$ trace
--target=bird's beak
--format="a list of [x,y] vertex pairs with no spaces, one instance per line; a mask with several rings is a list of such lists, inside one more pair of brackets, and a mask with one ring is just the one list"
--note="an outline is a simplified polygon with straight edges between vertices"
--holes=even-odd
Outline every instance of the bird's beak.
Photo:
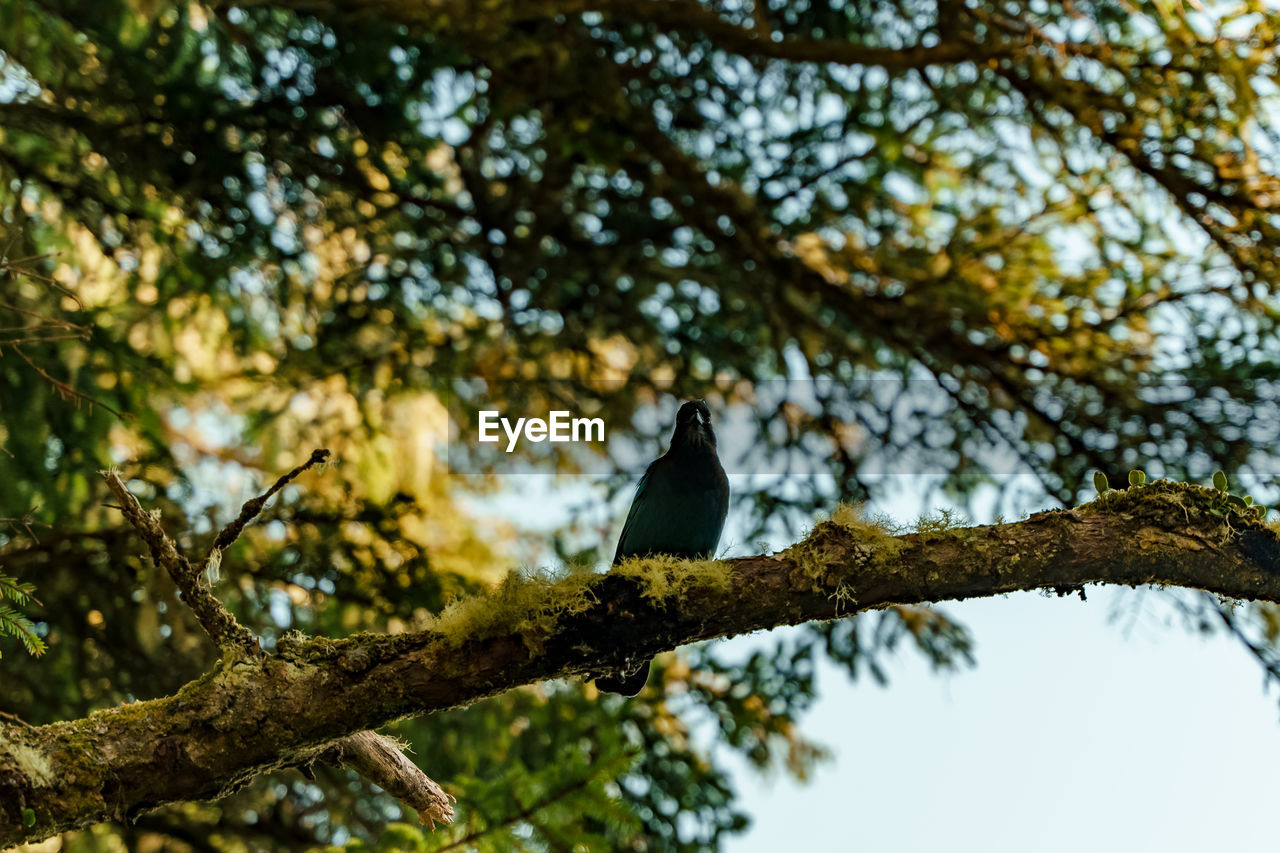
[[704,439],[710,443],[714,443],[714,432],[712,427],[710,415],[705,412],[700,412],[697,421],[697,426]]

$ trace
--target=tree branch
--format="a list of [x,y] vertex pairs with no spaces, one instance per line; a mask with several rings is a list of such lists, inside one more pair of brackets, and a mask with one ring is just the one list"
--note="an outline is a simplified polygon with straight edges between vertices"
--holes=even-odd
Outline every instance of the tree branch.
[[783,35],[759,26],[747,27],[731,22],[697,0],[584,0],[568,5],[581,6],[581,11],[597,11],[612,17],[655,24],[666,32],[702,32],[720,49],[743,56],[806,62],[873,66],[891,69],[923,68],[931,65],[964,62],[982,63],[991,58],[1012,55],[1025,45],[1003,39],[981,42],[972,34],[960,33],[931,47],[919,45],[899,48],[869,46],[842,39],[824,39]]
[[[337,740],[406,716],[457,707],[527,683],[625,666],[628,658],[646,657],[682,644],[888,606],[994,595],[1041,588],[1074,590],[1090,583],[1179,585],[1237,598],[1280,602],[1280,538],[1254,516],[1224,504],[1221,492],[1163,481],[1112,493],[1076,510],[1044,512],[1015,523],[892,536],[843,512],[816,527],[809,537],[781,554],[687,563],[658,559],[624,563],[605,575],[570,575],[559,580],[514,577],[493,594],[453,605],[428,630],[402,635],[360,635],[287,644],[277,655],[246,658],[193,682],[171,697],[102,710],[85,719],[32,728],[0,727],[0,846],[29,841],[100,820],[126,818],[168,802],[214,798],[242,786],[259,773],[320,758]],[[149,523],[138,521],[149,539],[157,538]]]
[[237,518],[222,529],[212,545],[209,556],[205,560],[204,567],[216,569],[220,565],[222,553],[235,542],[246,526],[254,520],[261,512],[268,500],[290,482],[312,467],[327,461],[331,452],[326,449],[318,449],[313,451],[309,459],[278,479],[267,492],[246,502],[243,506]]
[[157,516],[145,511],[114,470],[102,472],[109,488],[119,502],[122,513],[149,547],[154,562],[165,569],[173,580],[202,627],[223,653],[235,658],[260,654],[258,641],[248,629],[241,625],[213,594],[203,580],[202,575],[177,548],[161,527]]
[[[196,570],[163,531],[157,517],[145,512],[114,471],[103,472],[109,487],[121,504],[122,512],[151,548],[153,559],[168,571],[202,626],[222,651],[231,654],[233,662],[246,655],[261,653],[256,638],[234,618],[205,585],[206,570],[220,567],[222,553],[235,542],[246,526],[259,516],[269,499],[308,469],[327,460],[331,453],[326,449],[316,449],[308,460],[281,477],[264,493],[246,502],[235,520],[221,530],[201,568]],[[339,740],[323,755],[309,760],[306,765],[318,760],[350,766],[367,779],[414,809],[423,823],[450,822],[454,814],[450,796],[421,770],[404,756],[395,741],[366,730]]]
[[290,482],[315,465],[325,463],[331,454],[328,449],[318,449],[313,451],[308,461],[280,477],[268,491],[244,504],[238,517],[220,532],[213,545],[214,550],[222,551],[233,544],[245,527],[259,515],[268,500]]
[[393,739],[368,731],[342,739],[325,758],[333,763],[354,769],[367,780],[380,787],[389,794],[417,811],[420,822],[434,829],[436,822],[450,823],[455,815],[452,802],[456,801],[403,754],[401,745]]

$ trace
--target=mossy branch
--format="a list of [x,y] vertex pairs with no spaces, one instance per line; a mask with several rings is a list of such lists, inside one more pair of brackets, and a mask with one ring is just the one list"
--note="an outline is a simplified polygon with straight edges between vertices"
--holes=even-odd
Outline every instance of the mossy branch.
[[[151,548],[153,559],[169,572],[202,626],[224,654],[229,653],[231,662],[261,652],[256,638],[238,622],[206,586],[207,575],[220,566],[222,554],[261,513],[268,500],[305,471],[328,460],[331,453],[323,448],[312,452],[308,460],[281,477],[264,493],[246,502],[237,517],[219,532],[201,568],[194,567],[161,528],[157,517],[144,511],[115,471],[103,472],[109,487],[120,501],[122,512]],[[305,767],[318,760],[350,767],[415,810],[423,823],[450,822],[453,816],[451,798],[421,770],[404,756],[395,741],[366,730],[341,739],[322,755],[308,760]],[[0,621],[5,615],[0,607]]]
[[806,539],[784,552],[685,566],[665,559],[624,564],[608,574],[514,579],[498,595],[459,602],[430,627],[400,635],[361,634],[338,640],[297,638],[269,654],[221,667],[170,697],[107,709],[84,719],[31,728],[0,727],[0,846],[29,841],[97,821],[131,816],[169,802],[217,798],[262,772],[316,761],[343,738],[412,715],[453,708],[532,682],[615,668],[626,656],[649,655],[692,642],[872,609],[1039,589],[1072,590],[1092,583],[1173,585],[1202,589],[1224,596],[1280,602],[1280,539],[1254,512],[1223,504],[1215,490],[1163,482],[1111,492],[1078,509],[1040,513],[1020,522],[967,528],[929,522],[916,532],[898,534],[846,510],[818,525]]
[[206,558],[198,569],[179,550],[160,525],[158,514],[146,512],[114,470],[102,471],[109,488],[119,501],[121,512],[148,545],[154,561],[168,572],[201,625],[222,652],[236,659],[245,655],[257,655],[260,650],[256,637],[236,620],[208,588],[207,575],[216,572],[221,563],[222,553],[235,542],[246,526],[259,516],[268,500],[305,471],[328,460],[330,452],[324,448],[312,452],[308,460],[281,477],[264,493],[246,502],[237,517],[219,532]]
[[110,490],[119,502],[120,510],[148,546],[154,562],[166,570],[181,593],[182,597],[206,632],[222,652],[234,659],[258,654],[260,650],[256,637],[236,619],[212,593],[203,580],[202,575],[179,550],[161,526],[158,515],[145,511],[135,496],[129,491],[116,471],[110,470],[102,472]]

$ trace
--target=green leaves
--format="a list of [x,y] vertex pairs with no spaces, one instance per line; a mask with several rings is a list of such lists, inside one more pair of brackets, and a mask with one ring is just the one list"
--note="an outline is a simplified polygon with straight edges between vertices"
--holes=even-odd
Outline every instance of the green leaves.
[[[1232,509],[1243,512],[1251,510],[1259,519],[1265,518],[1268,507],[1255,503],[1254,497],[1247,495],[1233,495],[1228,491],[1229,483],[1227,476],[1223,470],[1216,470],[1212,477],[1212,486],[1216,493],[1210,504],[1210,511],[1217,515],[1225,517],[1228,511]],[[1092,482],[1100,498],[1109,494],[1120,494],[1110,488],[1107,476],[1101,471],[1095,471],[1092,476]],[[1133,469],[1128,472],[1127,480],[1129,488],[1141,487],[1147,484],[1147,474],[1141,469]]]
[[[0,635],[7,635],[15,637],[21,642],[28,653],[38,657],[46,650],[46,645],[41,637],[36,633],[34,623],[15,607],[25,606],[33,602],[40,603],[33,598],[34,585],[16,580],[15,578],[0,576]],[[13,606],[2,603],[6,600],[12,602]]]
[[[1098,495],[1102,496],[1111,490],[1108,479],[1105,473],[1099,470],[1094,472],[1092,480],[1095,489]],[[1129,487],[1145,485],[1147,479],[1145,472],[1140,469],[1133,469],[1128,473],[1127,480]]]
[[622,752],[590,760],[579,750],[566,750],[557,763],[536,773],[515,761],[501,774],[487,779],[461,775],[450,781],[464,802],[486,806],[469,811],[462,821],[427,832],[407,823],[392,823],[373,845],[357,840],[341,848],[349,853],[390,853],[397,850],[416,853],[460,849],[491,853],[514,850],[607,849],[618,835],[639,839],[644,828],[635,814],[615,795],[616,781],[635,764],[635,752]]
[[1265,518],[1267,511],[1267,506],[1255,504],[1253,497],[1248,495],[1231,495],[1228,490],[1228,478],[1224,471],[1216,470],[1212,478],[1212,484],[1217,493],[1210,511],[1217,515],[1224,516],[1231,508],[1242,512],[1250,510],[1260,519]]

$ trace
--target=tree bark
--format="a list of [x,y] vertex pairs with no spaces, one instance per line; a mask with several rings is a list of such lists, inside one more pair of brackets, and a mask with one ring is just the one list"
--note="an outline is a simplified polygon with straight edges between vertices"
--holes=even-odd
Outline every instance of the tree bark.
[[615,667],[683,644],[899,604],[934,602],[1044,588],[1070,591],[1091,583],[1176,585],[1203,589],[1234,598],[1280,602],[1280,539],[1251,512],[1228,505],[1222,492],[1164,481],[1116,492],[1075,510],[1045,512],[1015,523],[889,535],[844,513],[818,525],[805,540],[781,553],[699,564],[652,560],[620,565],[608,574],[502,588],[492,596],[457,605],[425,630],[395,636],[363,634],[336,640],[294,637],[271,655],[233,659],[169,697],[100,711],[86,718],[36,727],[0,724],[0,848],[102,820],[129,818],[168,802],[217,798],[271,769],[307,764],[345,737],[404,717],[465,705],[520,685]]

